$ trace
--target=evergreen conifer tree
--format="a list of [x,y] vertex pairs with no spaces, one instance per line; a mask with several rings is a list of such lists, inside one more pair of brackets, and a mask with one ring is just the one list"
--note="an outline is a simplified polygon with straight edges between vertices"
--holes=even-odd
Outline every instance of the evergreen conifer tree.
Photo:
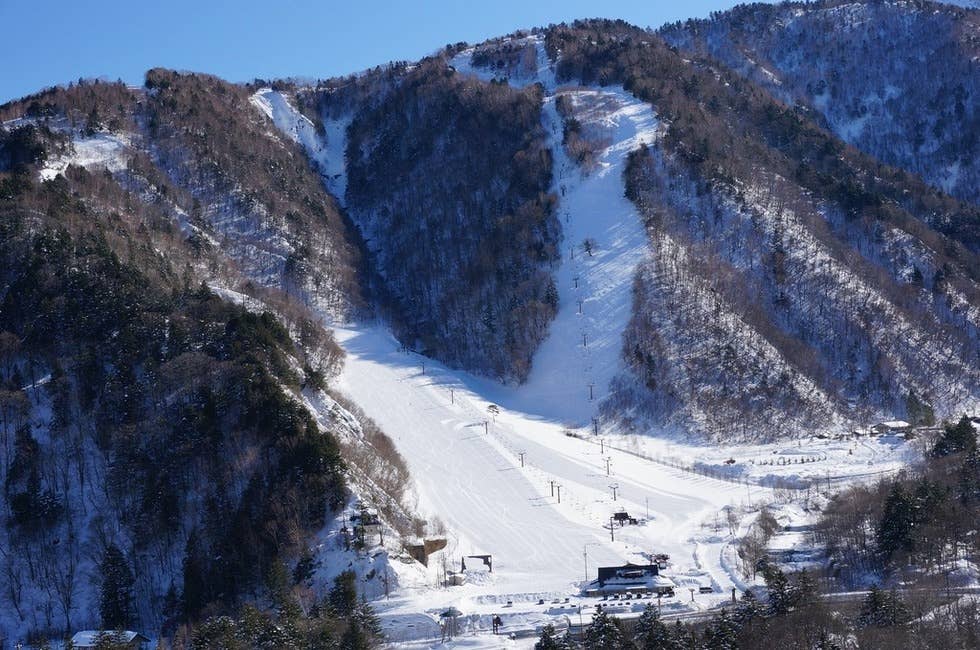
[[977,451],[977,436],[971,421],[965,414],[956,425],[946,425],[943,433],[937,441],[932,452],[934,457],[942,457],[957,453],[969,453]]
[[914,518],[914,505],[912,499],[900,483],[896,483],[892,488],[885,502],[883,514],[876,531],[876,540],[880,553],[885,561],[889,560],[895,552],[901,549],[911,549],[912,543],[911,535]]
[[637,648],[641,650],[673,650],[679,646],[671,630],[661,619],[656,606],[650,603],[646,607],[638,621],[634,631],[634,640]]
[[113,544],[105,550],[100,567],[102,581],[100,595],[100,614],[103,627],[109,629],[121,629],[130,624],[133,618],[132,595],[134,576],[125,557],[119,548]]
[[584,646],[586,650],[616,650],[625,646],[624,636],[615,621],[604,611],[599,611],[594,615],[591,623],[585,632]]
[[542,630],[540,638],[534,646],[535,650],[570,650],[573,646],[567,634],[563,635],[559,634],[552,624],[548,623]]

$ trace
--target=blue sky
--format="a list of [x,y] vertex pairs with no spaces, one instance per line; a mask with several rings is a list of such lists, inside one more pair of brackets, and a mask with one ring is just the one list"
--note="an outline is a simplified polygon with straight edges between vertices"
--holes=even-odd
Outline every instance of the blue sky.
[[386,2],[378,0],[312,1],[241,0],[237,2],[172,0],[111,0],[73,1],[0,0],[0,25],[4,26],[0,47],[5,70],[0,77],[0,103],[81,77],[100,77],[140,84],[146,70],[156,66],[213,73],[232,81],[293,76],[324,78],[356,71],[391,60],[420,58],[448,42],[476,42],[521,28],[586,17],[617,17],[642,26],[659,26],[665,22],[707,15],[710,11],[732,7],[734,0],[689,0],[685,2],[626,0],[540,2],[529,0]]

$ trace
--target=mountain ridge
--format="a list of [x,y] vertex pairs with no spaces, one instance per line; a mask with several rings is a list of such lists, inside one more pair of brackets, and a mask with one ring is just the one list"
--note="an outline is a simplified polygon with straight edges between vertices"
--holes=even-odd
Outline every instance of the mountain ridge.
[[[928,185],[912,170],[891,166],[830,132],[834,120],[790,101],[744,70],[728,67],[710,52],[678,47],[682,26],[659,35],[618,21],[586,20],[446,49],[416,64],[400,63],[305,88],[289,82],[230,84],[210,75],[151,69],[143,89],[94,82],[53,89],[0,107],[0,208],[7,216],[1,233],[6,259],[0,329],[13,332],[2,380],[18,424],[5,422],[6,535],[61,536],[91,573],[110,543],[134,564],[140,556],[136,532],[150,530],[168,538],[154,552],[172,569],[141,580],[138,620],[154,626],[227,610],[271,588],[266,574],[297,566],[311,539],[359,493],[386,504],[384,515],[408,536],[426,527],[412,517],[407,471],[393,443],[357,409],[329,396],[344,354],[327,327],[380,321],[396,333],[402,347],[487,379],[494,389],[555,420],[565,411],[572,429],[687,437],[720,445],[842,432],[884,417],[928,424],[980,405],[980,207]],[[162,521],[114,522],[109,533],[73,515],[85,501],[56,480],[59,446],[74,440],[89,450],[75,460],[118,482],[113,514],[154,512]],[[31,312],[59,314],[45,336],[69,336],[57,323],[97,328],[58,363],[44,361],[51,388],[34,386],[39,342],[30,341]],[[189,449],[226,449],[236,451],[194,471],[187,490],[157,485],[151,471],[112,473]],[[93,593],[69,586],[66,611],[17,616],[16,629],[58,630],[96,619]],[[32,394],[59,386],[79,425],[72,438]],[[555,391],[544,397],[534,364],[549,367]],[[44,268],[41,298],[20,277]],[[197,377],[227,371],[207,397]],[[389,573],[376,573],[362,587],[378,594]],[[630,312],[591,319],[593,305]],[[88,542],[64,532],[78,524]],[[786,8],[758,9],[760,19]],[[113,316],[132,324],[114,331]],[[579,190],[602,185],[602,197]],[[294,500],[283,506],[277,485]],[[181,576],[171,591],[163,577]]]

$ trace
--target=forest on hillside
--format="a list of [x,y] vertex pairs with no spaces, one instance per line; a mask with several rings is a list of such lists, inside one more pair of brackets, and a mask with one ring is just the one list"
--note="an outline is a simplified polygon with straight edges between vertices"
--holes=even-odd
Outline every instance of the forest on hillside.
[[886,163],[911,171],[951,195],[978,206],[980,202],[980,155],[980,85],[976,59],[980,51],[980,19],[974,11],[935,2],[846,2],[828,0],[812,3],[791,2],[739,6],[706,19],[668,25],[658,31],[669,43],[685,50],[709,55],[765,88],[782,101],[805,106],[842,139]]
[[[619,84],[650,103],[668,125],[662,144],[634,152],[625,177],[626,194],[644,216],[653,254],[636,279],[634,319],[625,336],[624,354],[633,371],[619,377],[614,395],[602,406],[607,417],[639,430],[651,424],[682,432],[700,430],[728,439],[774,436],[873,417],[875,412],[911,414],[920,402],[954,411],[971,400],[980,386],[977,364],[980,335],[978,256],[970,249],[977,209],[931,190],[908,173],[885,166],[839,141],[799,112],[772,99],[762,88],[705,60],[687,61],[654,35],[617,21],[583,21],[548,30],[546,45],[552,56],[561,53],[555,69],[559,79],[602,84]],[[946,380],[934,381],[939,365]]]
[[550,272],[556,260],[560,229],[555,213],[557,199],[551,193],[551,153],[545,145],[540,116],[542,96],[539,88],[516,89],[504,84],[488,84],[456,74],[441,58],[425,59],[377,102],[356,113],[348,130],[347,159],[348,169],[347,206],[363,234],[381,285],[378,290],[387,315],[404,344],[454,365],[507,381],[522,381],[528,374],[533,354],[557,308],[557,294]]

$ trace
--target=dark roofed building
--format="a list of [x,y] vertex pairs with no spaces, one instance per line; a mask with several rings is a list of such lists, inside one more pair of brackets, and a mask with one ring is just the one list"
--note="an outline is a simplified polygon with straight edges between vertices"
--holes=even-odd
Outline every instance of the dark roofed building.
[[674,589],[674,583],[667,578],[659,575],[659,568],[657,564],[638,565],[633,563],[620,566],[612,567],[599,567],[597,580],[593,583],[595,591],[610,593],[618,593],[651,591],[662,592]]

